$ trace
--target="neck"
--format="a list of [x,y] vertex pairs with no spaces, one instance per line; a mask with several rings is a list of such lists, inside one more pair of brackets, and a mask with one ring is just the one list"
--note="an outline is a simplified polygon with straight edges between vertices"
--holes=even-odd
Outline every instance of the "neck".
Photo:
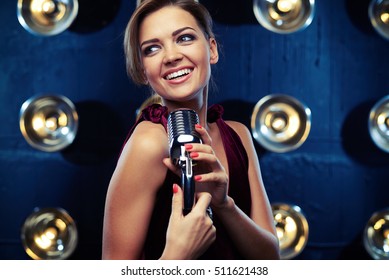
[[188,108],[193,110],[196,111],[199,117],[200,125],[201,125],[206,128],[207,128],[207,118],[208,100],[207,98],[208,96],[206,88],[200,98],[187,101],[183,102],[179,102],[170,100],[163,100],[163,105],[167,107],[169,112],[179,109],[184,108]]

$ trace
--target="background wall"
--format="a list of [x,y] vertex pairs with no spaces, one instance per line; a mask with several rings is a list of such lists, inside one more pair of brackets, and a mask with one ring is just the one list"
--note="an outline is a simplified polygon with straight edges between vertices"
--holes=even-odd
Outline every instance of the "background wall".
[[[367,17],[368,0],[358,1],[316,1],[316,13],[312,24],[303,31],[287,35],[279,35],[266,30],[254,19],[250,0],[228,9],[223,1],[202,1],[214,15],[216,32],[222,52],[220,62],[213,71],[217,87],[211,94],[211,103],[221,103],[226,109],[225,118],[238,120],[250,127],[250,116],[257,101],[267,94],[280,93],[292,95],[307,105],[312,110],[312,128],[306,142],[295,151],[280,154],[267,151],[257,144],[263,177],[271,202],[283,202],[301,206],[311,228],[306,249],[296,258],[307,259],[370,259],[363,247],[361,236],[364,226],[373,212],[389,207],[388,185],[389,155],[379,150],[370,140],[367,129],[368,112],[375,102],[389,94],[389,44],[372,29]],[[0,2],[0,165],[0,259],[29,259],[23,248],[20,237],[20,229],[26,217],[37,207],[63,207],[75,219],[79,232],[79,243],[71,259],[100,259],[101,241],[105,193],[122,143],[135,118],[135,111],[147,96],[147,89],[135,87],[126,75],[122,47],[123,31],[134,8],[136,1],[94,1],[94,5],[80,0],[80,15],[72,27],[57,36],[41,37],[30,34],[19,24],[16,14],[16,1],[6,0]],[[49,153],[36,150],[27,144],[19,129],[19,110],[24,101],[32,96],[46,93],[65,95],[74,102],[80,117],[80,127],[75,142],[68,148],[60,152]],[[105,2],[109,2],[108,6],[98,9]]]

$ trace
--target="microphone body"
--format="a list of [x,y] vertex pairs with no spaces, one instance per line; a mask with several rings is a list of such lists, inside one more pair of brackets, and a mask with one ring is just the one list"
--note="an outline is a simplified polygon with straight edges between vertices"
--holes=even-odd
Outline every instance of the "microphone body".
[[173,163],[181,168],[181,187],[183,188],[184,198],[184,215],[190,212],[194,204],[195,184],[193,176],[193,165],[194,163],[185,149],[185,144],[190,143],[202,143],[201,139],[195,128],[195,124],[199,124],[199,118],[195,110],[183,108],[171,112],[168,117],[168,121],[167,125],[169,146],[169,154]]

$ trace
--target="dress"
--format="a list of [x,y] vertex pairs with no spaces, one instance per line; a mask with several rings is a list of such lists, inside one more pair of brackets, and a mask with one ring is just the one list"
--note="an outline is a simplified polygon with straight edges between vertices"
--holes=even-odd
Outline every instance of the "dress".
[[[211,123],[216,122],[219,129],[226,154],[228,162],[229,178],[229,194],[234,200],[236,205],[249,216],[251,207],[251,200],[248,177],[248,157],[240,138],[234,130],[226,124],[222,117],[224,109],[221,105],[216,104],[208,108],[207,121]],[[180,184],[180,178],[169,170],[168,171],[163,186],[159,189],[146,240],[144,250],[144,259],[157,259],[161,256],[165,246],[166,233],[171,210],[172,187],[173,183]],[[218,218],[214,215],[213,220],[216,230],[216,240],[204,254],[199,259],[242,259],[242,257],[232,243],[226,231]],[[144,109],[140,117],[131,129],[126,141],[128,140],[136,126],[142,121],[146,120],[163,125],[166,131],[168,113],[167,108],[158,104],[153,104]]]

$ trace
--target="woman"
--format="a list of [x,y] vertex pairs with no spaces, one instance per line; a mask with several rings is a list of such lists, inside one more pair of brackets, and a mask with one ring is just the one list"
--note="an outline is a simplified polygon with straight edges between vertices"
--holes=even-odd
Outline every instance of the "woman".
[[[161,99],[163,105],[155,104],[144,109],[141,116],[130,132],[111,180],[107,194],[103,235],[103,259],[279,259],[279,248],[270,205],[263,184],[258,160],[249,131],[243,124],[222,119],[223,107],[216,105],[208,108],[207,100],[212,65],[218,62],[217,42],[212,31],[212,20],[207,10],[194,0],[146,0],[139,5],[133,14],[125,32],[125,48],[128,72],[135,83],[148,85]],[[183,193],[178,185],[180,181],[176,167],[170,161],[166,126],[166,119],[169,112],[181,108],[191,108],[199,114],[200,123],[196,128],[202,139],[202,144],[187,144],[185,149],[196,162],[196,202],[190,214],[182,215]],[[206,214],[209,205],[213,213],[213,220]]]

